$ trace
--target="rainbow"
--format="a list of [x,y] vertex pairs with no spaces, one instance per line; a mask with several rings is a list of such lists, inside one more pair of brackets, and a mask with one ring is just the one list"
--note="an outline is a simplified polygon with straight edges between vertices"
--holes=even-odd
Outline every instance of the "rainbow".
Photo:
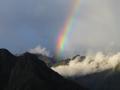
[[68,38],[67,38],[70,31],[72,31],[72,28],[76,18],[77,18],[77,14],[79,13],[80,1],[81,0],[74,0],[72,6],[70,10],[70,12],[67,19],[64,24],[64,25],[60,31],[60,32],[57,39],[56,52],[57,57],[61,56],[61,55],[63,52]]

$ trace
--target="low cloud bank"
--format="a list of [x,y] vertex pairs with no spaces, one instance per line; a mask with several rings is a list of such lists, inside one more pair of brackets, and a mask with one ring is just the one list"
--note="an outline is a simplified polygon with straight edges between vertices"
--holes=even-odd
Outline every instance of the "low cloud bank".
[[120,52],[116,53],[117,54],[112,54],[108,55],[101,53],[103,52],[98,52],[97,54],[93,55],[87,55],[85,60],[81,61],[83,60],[80,60],[80,57],[75,58],[75,59],[70,61],[68,65],[60,65],[56,67],[52,67],[53,70],[57,72],[63,76],[68,77],[80,76],[94,73],[99,72],[106,71],[104,70],[112,69],[114,70],[120,63]]

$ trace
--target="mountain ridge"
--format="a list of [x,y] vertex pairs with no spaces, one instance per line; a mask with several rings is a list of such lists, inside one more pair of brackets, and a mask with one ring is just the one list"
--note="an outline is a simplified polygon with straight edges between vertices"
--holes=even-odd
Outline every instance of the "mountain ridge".
[[16,56],[10,53],[8,50],[4,49],[0,49],[0,77],[1,75],[0,83],[2,83],[0,87],[0,90],[87,90],[87,89],[72,81],[66,79],[61,76],[56,72],[55,72],[48,67],[44,62],[39,59],[38,58],[36,55],[28,53],[28,52],[23,54],[19,56]]

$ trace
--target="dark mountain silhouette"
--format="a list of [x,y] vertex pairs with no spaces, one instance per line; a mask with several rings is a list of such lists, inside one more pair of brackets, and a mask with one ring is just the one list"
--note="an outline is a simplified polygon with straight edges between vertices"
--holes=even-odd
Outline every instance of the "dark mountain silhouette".
[[11,71],[15,65],[16,61],[16,57],[9,52],[8,50],[4,49],[0,49],[0,82],[1,86],[0,84],[0,90],[2,90],[7,86],[9,78]]
[[[99,89],[103,87],[103,82],[107,79],[108,75],[109,73],[110,75],[111,70],[104,70],[106,71],[98,72],[94,73],[85,75],[83,76],[74,77],[68,78],[74,80],[76,82],[85,87],[90,88],[90,90],[102,90],[104,89]],[[106,89],[104,90],[108,90],[110,89]],[[114,77],[113,76],[113,78],[114,78]],[[104,82],[104,84],[105,84],[105,83]],[[113,90],[114,90],[114,89],[113,88]]]
[[82,60],[83,60],[87,57],[83,56],[77,55],[73,57],[72,60],[73,60],[79,57],[81,61]]
[[110,69],[100,72],[98,72],[90,74],[83,76],[73,77],[69,77],[69,79],[71,79],[83,86],[89,88],[91,90],[120,90],[120,70],[118,71]]
[[87,90],[87,89],[69,80],[65,79],[57,73],[53,71],[42,61],[37,58],[37,56],[29,53],[26,53],[20,56],[15,56],[11,54],[8,50],[4,49],[0,49],[0,85],[0,90]]
[[54,65],[56,63],[57,63],[55,59],[56,58],[46,56],[41,54],[33,54],[35,55],[41,60],[45,62],[48,67],[50,67]]

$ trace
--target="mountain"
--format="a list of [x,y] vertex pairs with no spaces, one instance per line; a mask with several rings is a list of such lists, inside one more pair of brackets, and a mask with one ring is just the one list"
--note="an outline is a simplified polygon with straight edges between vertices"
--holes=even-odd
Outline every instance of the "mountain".
[[57,63],[54,57],[50,57],[40,54],[33,54],[36,55],[41,61],[45,62],[48,67],[50,67],[54,65],[56,63]]
[[9,78],[11,71],[15,65],[17,57],[11,54],[8,50],[4,49],[0,49],[0,81],[1,85],[0,86],[0,90],[2,90],[7,86]]
[[52,70],[41,60],[35,55],[28,53],[24,53],[23,55],[17,56],[12,55],[8,50],[4,49],[0,49],[0,81],[1,85],[0,86],[0,90],[87,90],[87,89],[72,81],[66,79],[61,76],[57,73]]
[[66,65],[72,60],[79,59],[77,60],[82,61],[87,57],[84,56],[76,55],[72,58],[63,59],[59,60],[58,59],[57,61],[55,57],[51,57],[40,54],[33,54],[35,55],[41,60],[45,63],[47,63],[45,64],[49,67],[55,67],[61,65]]
[[56,67],[60,65],[68,65],[70,61],[77,59],[78,60],[81,62],[82,61],[87,57],[84,56],[76,55],[72,58],[69,58],[61,60],[60,60],[57,62],[51,65],[54,67]]

